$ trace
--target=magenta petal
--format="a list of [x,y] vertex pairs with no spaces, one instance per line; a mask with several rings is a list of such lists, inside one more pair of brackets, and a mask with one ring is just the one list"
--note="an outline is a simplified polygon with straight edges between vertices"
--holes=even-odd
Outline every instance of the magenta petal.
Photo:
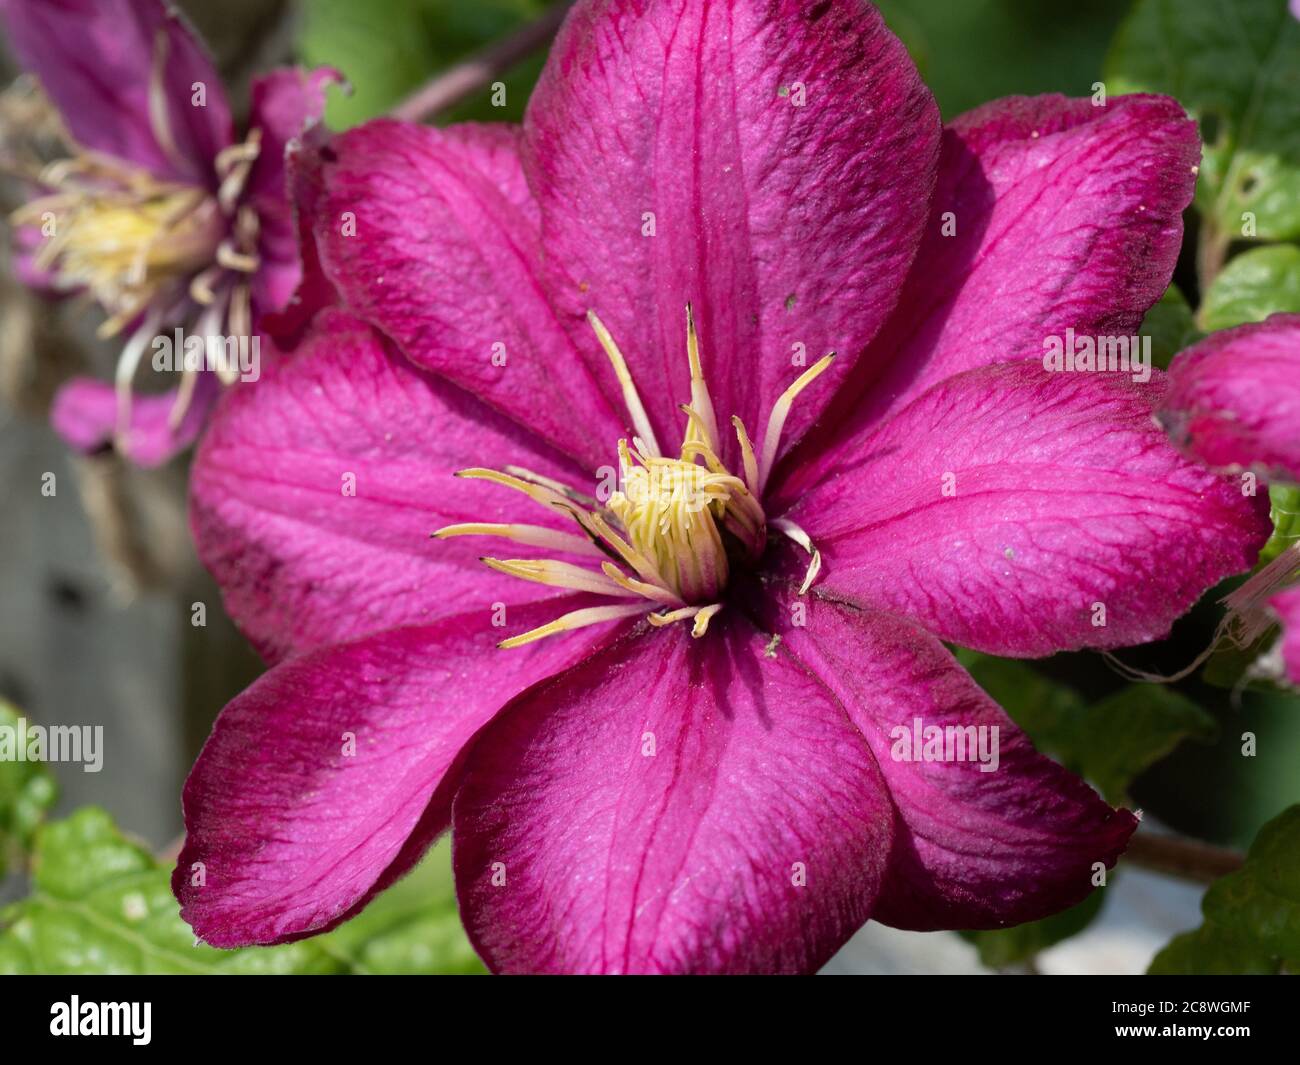
[[[446,131],[380,120],[339,135],[321,152],[314,224],[322,264],[348,307],[389,334],[416,364],[446,377],[578,459],[590,471],[610,462],[623,422],[572,347],[543,290],[539,276],[542,252],[536,214],[517,156],[517,131],[509,127],[454,127]],[[618,391],[608,364],[603,371],[611,395]]]
[[126,457],[141,467],[159,466],[192,444],[199,434],[222,389],[214,374],[202,373],[187,409],[177,425],[171,423],[178,395],[177,388],[159,395],[135,395],[132,400],[130,427],[123,441],[116,441],[119,413],[118,395],[112,385],[92,378],[78,377],[61,387],[55,397],[50,416],[55,431],[74,449],[84,454],[95,454],[120,443]]
[[509,651],[495,651],[496,641],[550,620],[549,606],[518,607],[506,629],[493,627],[487,613],[448,618],[437,626],[395,630],[302,655],[271,670],[223,710],[183,790],[187,839],[172,880],[184,917],[201,939],[220,948],[280,942],[323,931],[353,914],[381,889],[408,870],[448,823],[461,749],[510,697],[537,681],[575,663],[611,634],[605,625]]
[[[1085,99],[1045,96],[997,100],[955,120],[945,131],[938,181],[922,246],[909,275],[899,305],[868,359],[891,368],[851,410],[845,432],[860,431],[950,375],[988,364],[1043,356],[1045,338],[1055,335],[1128,336],[1137,333],[1144,315],[1168,286],[1182,241],[1182,213],[1192,199],[1200,147],[1195,125],[1172,98],[1156,96],[1115,97],[1102,108]],[[800,470],[800,484],[816,471]],[[815,467],[823,474],[830,457]]]
[[1272,600],[1271,605],[1278,617],[1282,626],[1281,645],[1284,674],[1291,684],[1300,688],[1300,588],[1293,588],[1279,595]]
[[[509,489],[453,476],[461,468],[515,464],[583,488],[589,483],[539,441],[454,387],[431,378],[391,351],[372,330],[339,312],[326,312],[296,355],[253,384],[236,386],[210,423],[191,475],[191,521],[200,556],[222,587],[228,612],[267,658],[404,624],[425,623],[450,614],[477,610],[487,617],[497,602],[517,603],[557,593],[490,570],[478,560],[506,542],[475,537],[430,540],[433,530],[459,522],[526,522],[571,531],[577,526]],[[535,557],[546,552],[510,544],[510,557]]]
[[48,299],[58,299],[68,295],[68,291],[59,289],[55,274],[51,270],[37,266],[37,259],[45,241],[38,228],[31,226],[12,227],[9,267],[13,275],[19,282]]
[[[900,820],[884,890],[872,916],[885,923],[909,929],[988,928],[1042,918],[1079,901],[1091,891],[1094,862],[1112,866],[1138,823],[1128,811],[1112,809],[1082,780],[1034,750],[1029,740],[931,635],[897,617],[822,602],[816,597],[785,602],[771,612],[787,649],[834,692],[876,756]],[[966,760],[924,761],[925,747],[912,744],[919,728],[961,728]],[[801,616],[791,613],[795,601],[806,604]]]
[[[806,350],[805,366],[834,349],[841,362],[799,400],[786,427],[789,442],[809,426],[881,326],[898,298],[898,283],[916,252],[934,178],[939,136],[938,110],[904,49],[871,6],[852,0],[709,3],[681,0],[655,4],[582,3],[570,14],[530,104],[525,124],[528,176],[541,204],[548,261],[555,266],[556,299],[571,320],[593,308],[626,354],[662,445],[680,438],[679,404],[690,396],[685,346],[684,306],[693,302],[709,384],[720,416],[739,415],[759,440],[773,403],[798,374],[796,346]],[[588,331],[577,346],[596,372],[603,370],[604,355]]]
[[1170,386],[1159,415],[1174,441],[1191,456],[1216,469],[1254,470],[1265,476],[1300,484],[1300,314],[1277,314],[1262,323],[1249,324],[1212,335],[1177,357],[1169,370]]
[[807,972],[817,969],[870,915],[891,844],[893,815],[872,755],[826,688],[785,655],[765,656],[768,641],[740,615],[723,611],[700,641],[683,626],[642,630],[521,698],[482,734],[470,754],[454,809],[454,863],[463,919],[477,949],[494,970],[506,972]]
[[252,81],[249,128],[261,130],[261,149],[250,175],[245,197],[258,212],[260,227],[258,240],[261,263],[253,281],[254,309],[259,316],[284,310],[303,276],[298,245],[298,227],[289,193],[286,160],[288,149],[313,133],[323,134],[319,127],[326,103],[326,88],[342,80],[338,72],[327,67],[309,71],[298,68],[280,68]]
[[1145,387],[1113,374],[1047,373],[1038,361],[973,370],[945,381],[836,456],[840,473],[802,497],[789,513],[821,550],[826,564],[817,587],[824,594],[909,615],[945,640],[998,655],[1042,655],[1065,649],[1124,646],[1160,638],[1203,592],[1224,577],[1249,569],[1270,532],[1266,493],[1246,498],[1236,485],[1177,455],[1155,423],[1150,412],[1163,384],[1159,376]]
[[[10,45],[22,66],[36,74],[79,146],[137,163],[157,175],[204,185],[214,185],[213,159],[232,140],[233,127],[224,87],[204,47],[175,7],[159,0],[0,0],[0,12]],[[150,121],[150,82],[159,40],[167,49],[162,93],[171,145],[161,144]]]

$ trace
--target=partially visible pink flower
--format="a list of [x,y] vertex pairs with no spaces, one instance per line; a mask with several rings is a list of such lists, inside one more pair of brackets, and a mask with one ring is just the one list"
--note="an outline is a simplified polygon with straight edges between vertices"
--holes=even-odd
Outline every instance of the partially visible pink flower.
[[[51,416],[56,429],[78,449],[93,452],[115,441],[124,453],[144,466],[160,463],[194,440],[219,390],[211,370],[187,370],[164,396],[132,400],[132,382],[157,333],[171,339],[177,326],[199,339],[251,338],[265,320],[287,306],[301,276],[295,221],[286,188],[285,149],[318,124],[332,71],[277,70],[253,82],[249,128],[237,135],[222,83],[202,45],[170,4],[156,0],[0,0],[8,44],[62,118],[63,135],[60,155],[29,166],[35,197],[16,214],[18,275],[45,289],[90,294],[108,314],[99,334],[125,337],[115,387],[92,380],[75,380],[58,395]],[[219,376],[233,381],[239,370],[226,364]]]
[[1264,321],[1215,333],[1178,356],[1171,366],[1168,389],[1158,415],[1174,442],[1191,457],[1213,468],[1234,472],[1251,470],[1266,479],[1300,483],[1300,314],[1277,314]]
[[[1179,355],[1170,366],[1169,388],[1157,416],[1175,442],[1194,458],[1215,469],[1256,474],[1265,481],[1300,485],[1300,314],[1276,314],[1264,321],[1216,333]],[[1277,589],[1300,580],[1300,545],[1296,543],[1228,598],[1231,613],[1244,620],[1244,638],[1250,640],[1268,621],[1265,604],[1283,625],[1283,663],[1289,680],[1300,686],[1300,588],[1275,596]]]
[[[1113,864],[1136,823],[1034,748],[954,660],[942,640],[1010,656],[1120,646],[1161,636],[1207,586],[1250,565],[1268,534],[1267,510],[1173,449],[1150,417],[1157,392],[1114,375],[1046,373],[1042,341],[1067,329],[1129,335],[1168,285],[1199,150],[1193,125],[1169,98],[999,100],[942,130],[934,101],[878,14],[857,0],[585,0],[572,9],[520,129],[369,124],[333,140],[308,183],[319,261],[344,306],[321,314],[308,341],[255,389],[231,391],[200,446],[192,481],[193,531],[234,618],[277,665],[223,711],[184,789],[187,839],[172,884],[200,938],[220,946],[298,939],[348,919],[451,826],[461,911],[476,947],[496,971],[802,972],[817,968],[870,916],[904,928],[995,927],[1052,913],[1089,892],[1095,863]],[[915,727],[1000,735],[1000,764],[899,753]],[[598,492],[619,467],[619,492]],[[502,541],[511,557],[480,559]]]

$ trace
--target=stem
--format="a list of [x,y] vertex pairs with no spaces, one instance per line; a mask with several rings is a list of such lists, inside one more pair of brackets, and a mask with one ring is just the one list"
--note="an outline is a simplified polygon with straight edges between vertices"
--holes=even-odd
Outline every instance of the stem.
[[1241,868],[1245,859],[1242,852],[1180,837],[1139,833],[1133,836],[1123,857],[1131,863],[1150,870],[1208,884]]
[[570,8],[572,0],[554,3],[542,16],[509,36],[488,46],[440,74],[395,107],[391,113],[392,118],[413,122],[425,121],[449,109],[494,80],[529,55],[548,44],[559,28]]
[[1200,294],[1199,302],[1203,307],[1208,291],[1224,264],[1231,241],[1229,237],[1219,232],[1218,227],[1207,218],[1203,220],[1197,255],[1197,271]]

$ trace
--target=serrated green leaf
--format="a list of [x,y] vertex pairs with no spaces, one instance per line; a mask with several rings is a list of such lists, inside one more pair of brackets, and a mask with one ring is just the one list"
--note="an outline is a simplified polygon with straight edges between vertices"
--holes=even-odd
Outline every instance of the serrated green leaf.
[[1276,312],[1300,312],[1300,248],[1289,243],[1250,249],[1230,260],[1217,276],[1206,294],[1198,316],[1205,331],[1216,331],[1251,322],[1259,322]]
[[1200,339],[1202,335],[1196,325],[1191,307],[1177,286],[1171,285],[1157,303],[1148,311],[1140,330],[1141,335],[1152,337],[1152,361],[1159,369],[1167,369],[1174,356]]
[[1243,234],[1243,215],[1249,212],[1255,219],[1255,236],[1273,241],[1300,236],[1300,23],[1289,14],[1285,0],[1139,0],[1117,34],[1106,63],[1106,82],[1110,93],[1157,92],[1174,96],[1199,120],[1205,147],[1196,197],[1198,208],[1220,234],[1230,238]]
[[356,921],[328,934],[284,946],[224,951],[196,943],[170,890],[170,868],[121,834],[106,812],[93,807],[80,809],[67,819],[44,825],[36,835],[33,894],[0,912],[0,974],[139,973],[172,974],[337,974],[393,971],[468,972],[477,962],[456,919],[454,896],[449,895],[449,848],[438,847],[415,873],[375,901]]
[[1096,918],[1104,903],[1104,891],[1095,890],[1079,904],[1050,917],[1003,929],[961,933],[962,937],[976,946],[982,963],[991,968],[1000,969],[1026,961],[1042,951],[1081,932]]
[[[52,775],[44,762],[16,761],[0,761],[0,879],[23,863],[35,830],[57,797],[57,789]],[[21,714],[10,704],[0,699],[0,728],[18,729]]]
[[1110,697],[1090,706],[1075,691],[1048,679],[1023,662],[963,652],[961,659],[987,693],[1000,703],[1029,735],[1037,748],[1091,781],[1112,805],[1128,803],[1127,791],[1133,780],[1185,739],[1211,741],[1218,732],[1214,718],[1179,693],[1159,685],[1130,685]]
[[[473,52],[536,18],[546,6],[542,0],[478,0],[470,5],[459,0],[373,0],[359,5],[353,0],[306,0],[299,50],[306,64],[335,66],[350,80],[352,95],[331,94],[325,121],[337,131],[383,114],[438,73]],[[501,78],[506,87],[506,108],[492,107],[488,88],[481,97],[443,116],[447,122],[469,119],[517,121],[541,67],[541,58],[533,58]]]
[[1148,971],[1155,974],[1279,973],[1285,960],[1300,958],[1300,805],[1295,805],[1265,825],[1258,834],[1241,869],[1218,880],[1209,888],[1202,902],[1204,922],[1200,928],[1177,937],[1157,955]]

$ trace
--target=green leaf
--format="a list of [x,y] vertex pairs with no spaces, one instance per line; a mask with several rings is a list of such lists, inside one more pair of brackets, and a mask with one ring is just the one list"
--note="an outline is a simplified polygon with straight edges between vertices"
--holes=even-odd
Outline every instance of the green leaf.
[[1270,486],[1271,517],[1274,523],[1274,532],[1261,554],[1261,563],[1270,562],[1285,550],[1300,539],[1300,486],[1276,485]]
[[1241,869],[1213,883],[1201,903],[1204,922],[1200,928],[1175,938],[1154,959],[1148,972],[1196,974],[1217,973],[1274,973],[1300,959],[1300,805],[1292,806],[1260,829]]
[[[42,762],[0,760],[0,881],[12,869],[23,865],[35,830],[57,797],[57,788],[48,767]],[[0,699],[0,728],[18,730],[21,714],[10,704]]]
[[1300,958],[1300,804],[1290,808],[1263,827],[1249,851],[1245,865],[1237,872],[1222,878],[1210,887],[1202,903],[1202,910],[1208,920],[1241,939],[1249,939],[1278,958]]
[[157,861],[147,850],[123,836],[105,811],[88,806],[65,820],[44,825],[36,835],[33,894],[0,912],[0,973],[315,974],[384,972],[390,964],[402,972],[472,971],[475,960],[462,931],[457,938],[448,922],[456,920],[454,896],[449,896],[449,847],[438,847],[415,873],[376,900],[354,922],[331,933],[283,946],[225,951],[198,944],[182,919],[170,888],[171,867]]
[[962,937],[976,946],[982,963],[991,968],[1000,969],[1026,961],[1042,951],[1083,931],[1098,916],[1104,901],[1104,892],[1096,889],[1083,902],[1050,917],[1003,929],[961,933]]
[[1250,941],[1244,942],[1214,926],[1204,925],[1196,930],[1176,936],[1156,955],[1147,971],[1152,975],[1195,975],[1218,974],[1245,975],[1271,975],[1279,973],[1281,960],[1271,957]]
[[1276,312],[1300,312],[1300,248],[1289,243],[1250,249],[1230,260],[1216,278],[1206,294],[1198,316],[1202,327],[1208,331],[1222,330],[1246,323],[1261,321]]
[[907,46],[947,119],[1001,96],[1061,92],[1076,96],[1091,93],[1110,39],[1129,5],[1123,0],[1091,0],[1086,4],[1050,4],[1035,0],[880,0],[876,4],[889,26]]
[[[536,18],[547,6],[540,0],[399,0],[371,0],[363,5],[351,0],[306,0],[304,24],[298,47],[306,64],[335,66],[350,80],[353,94],[332,93],[325,119],[332,129],[341,130],[384,113],[431,78],[460,59]],[[481,97],[443,117],[447,121],[470,119],[517,121],[541,67],[540,56],[524,62],[501,78],[506,86],[506,108],[492,108],[489,89],[485,88]]]
[[1214,718],[1181,694],[1159,685],[1131,685],[1090,707],[1075,691],[1046,678],[1025,663],[963,652],[962,659],[977,681],[1029,735],[1037,748],[1091,781],[1111,804],[1128,803],[1127,791],[1133,780],[1187,738],[1210,742],[1218,732]]
[[414,974],[435,972],[445,974],[481,974],[487,971],[469,943],[460,921],[450,860],[450,839],[445,839],[436,846],[413,873],[391,887],[357,917],[316,942],[325,942],[332,954],[345,960],[353,973]]
[[1073,762],[1111,804],[1129,803],[1128,787],[1142,772],[1162,759],[1185,739],[1213,742],[1219,729],[1214,718],[1186,697],[1167,687],[1153,684],[1134,684],[1095,704],[1065,727],[1054,742],[1069,753],[1067,763]]
[[1174,356],[1200,339],[1202,335],[1196,326],[1191,307],[1177,286],[1171,285],[1157,303],[1148,311],[1140,330],[1141,335],[1152,337],[1152,358],[1154,365],[1162,369],[1167,369]]
[[1109,93],[1156,92],[1174,95],[1199,121],[1205,146],[1196,197],[1198,207],[1217,232],[1228,237],[1243,233],[1243,214],[1253,213],[1258,238],[1273,240],[1300,237],[1300,23],[1289,14],[1285,0],[1139,0],[1117,34],[1105,66]]

